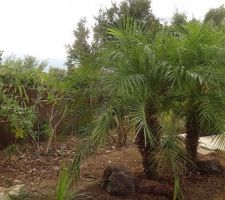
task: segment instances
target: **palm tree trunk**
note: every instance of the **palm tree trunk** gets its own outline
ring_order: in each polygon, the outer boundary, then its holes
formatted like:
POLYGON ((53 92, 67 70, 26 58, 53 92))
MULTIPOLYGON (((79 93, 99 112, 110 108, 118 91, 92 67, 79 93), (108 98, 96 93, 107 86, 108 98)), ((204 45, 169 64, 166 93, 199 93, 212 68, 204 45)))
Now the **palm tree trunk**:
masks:
MULTIPOLYGON (((154 159, 154 153, 157 147, 157 143, 155 146, 153 146, 147 141, 145 141, 144 131, 142 130, 140 130, 136 138, 136 143, 140 152, 142 156, 143 164, 144 171, 147 178, 150 179, 154 179, 158 177, 157 172, 157 164, 154 159)), ((146 114, 146 118, 149 128, 150 129, 153 136, 155 137, 156 141, 159 141, 160 135, 160 131, 161 127, 158 119, 156 115, 150 114, 153 113, 148 111, 146 114)))
POLYGON ((200 135, 200 129, 198 121, 196 118, 196 114, 195 112, 191 112, 188 116, 186 122, 186 142, 185 140, 186 145, 186 149, 188 154, 189 154, 190 158, 193 163, 196 163, 197 159, 197 154, 198 142, 200 135))

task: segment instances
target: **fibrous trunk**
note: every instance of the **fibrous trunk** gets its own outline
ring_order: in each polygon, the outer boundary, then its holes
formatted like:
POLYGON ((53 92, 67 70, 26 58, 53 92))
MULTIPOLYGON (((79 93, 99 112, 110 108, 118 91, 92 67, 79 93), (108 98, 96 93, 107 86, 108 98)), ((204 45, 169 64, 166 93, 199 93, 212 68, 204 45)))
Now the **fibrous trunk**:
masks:
POLYGON ((156 115, 152 114, 153 113, 147 110, 146 115, 146 120, 152 135, 155 139, 156 142, 155 142, 153 146, 146 138, 143 130, 140 130, 136 138, 136 143, 138 146, 138 148, 142 156, 143 162, 143 166, 145 174, 147 178, 152 179, 157 178, 157 164, 155 161, 155 156, 154 158, 155 152, 155 151, 157 148, 157 144, 159 141, 160 135, 160 131, 161 127, 158 119, 156 115))
POLYGON ((190 157, 192 162, 195 163, 196 163, 197 157, 198 142, 200 135, 200 130, 199 123, 196 117, 196 113, 194 112, 190 112, 186 120, 186 139, 185 144, 186 142, 186 147, 187 153, 188 153, 190 157))

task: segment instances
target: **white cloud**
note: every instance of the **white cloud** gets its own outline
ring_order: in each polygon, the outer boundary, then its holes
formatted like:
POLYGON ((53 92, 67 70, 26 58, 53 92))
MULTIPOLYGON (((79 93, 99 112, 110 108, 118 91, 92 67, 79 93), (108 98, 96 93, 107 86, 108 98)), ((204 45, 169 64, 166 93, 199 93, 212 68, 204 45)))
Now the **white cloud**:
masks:
POLYGON ((0 24, 1 28, 0 35, 0 48, 4 50, 8 53, 13 52, 16 54, 31 54, 41 58, 56 58, 65 59, 65 44, 71 43, 73 39, 73 30, 80 17, 87 16, 89 20, 95 12, 96 14, 102 1, 93 1, 89 2, 85 0, 81 1, 71 0, 6 0, 0 0, 0 24))
POLYGON ((215 8, 220 6, 223 4, 225 4, 225 0, 152 0, 152 10, 155 15, 162 19, 168 19, 172 17, 174 12, 176 11, 176 9, 180 12, 181 12, 185 13, 188 17, 190 20, 193 16, 194 17, 198 19, 203 19, 206 12, 211 8, 215 8))
MULTIPOLYGON (((43 59, 50 59, 52 58, 65 60, 66 56, 65 44, 70 44, 73 40, 73 30, 76 24, 81 17, 86 16, 90 26, 94 24, 93 16, 97 14, 100 7, 106 7, 111 4, 111 0, 0 0, 0 25, 1 29, 0 34, 0 49, 3 49, 8 54, 13 52, 18 55, 30 54, 43 59)), ((173 12, 177 9, 186 12, 190 18, 193 14, 197 18, 202 18, 209 8, 213 7, 217 7, 225 2, 225 0, 152 0, 152 10, 155 15, 161 18, 168 18, 172 16, 173 12)), ((120 0, 115 1, 120 3, 120 0)))

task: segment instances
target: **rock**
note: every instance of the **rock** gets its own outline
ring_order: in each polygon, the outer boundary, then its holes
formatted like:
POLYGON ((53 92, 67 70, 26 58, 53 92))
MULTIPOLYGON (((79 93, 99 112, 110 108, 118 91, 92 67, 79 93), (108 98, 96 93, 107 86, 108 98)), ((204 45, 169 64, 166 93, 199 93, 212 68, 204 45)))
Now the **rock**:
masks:
POLYGON ((18 196, 24 191, 24 186, 26 185, 22 184, 19 184, 21 185, 16 185, 12 187, 8 188, 6 188, 0 187, 0 199, 3 200, 11 200, 10 196, 12 196, 16 198, 18 196))
POLYGON ((53 169, 55 170, 53 171, 59 171, 60 169, 60 167, 59 166, 55 166, 53 169))
POLYGON ((121 172, 121 171, 125 173, 126 174, 132 175, 131 172, 124 167, 120 166, 115 166, 111 165, 113 166, 108 166, 104 171, 102 179, 103 184, 103 188, 105 188, 109 178, 113 172, 121 172))
POLYGON ((22 182, 20 180, 16 179, 15 178, 14 183, 20 184, 22 182))
POLYGON ((105 170, 103 176, 103 189, 114 195, 125 195, 136 192, 135 191, 135 180, 131 172, 125 168, 124 167, 112 166, 108 166, 105 170))
POLYGON ((108 181, 108 179, 112 173, 112 172, 116 172, 125 171, 127 173, 131 174, 125 167, 117 166, 115 166, 111 165, 107 167, 104 171, 102 179, 103 183, 103 187, 104 189, 105 185, 108 181))
POLYGON ((123 172, 113 172, 109 178, 108 181, 108 185, 107 183, 106 189, 109 193, 117 195, 126 195, 134 192, 135 185, 134 182, 134 178, 128 175, 123 172))
POLYGON ((222 165, 221 164, 218 159, 213 158, 201 157, 203 158, 199 158, 196 164, 200 171, 200 172, 208 174, 222 174, 224 170, 222 165))
POLYGON ((159 195, 164 195, 170 198, 173 196, 173 192, 174 190, 172 186, 170 185, 161 183, 157 181, 151 180, 142 180, 138 185, 137 189, 139 193, 143 193, 159 195))

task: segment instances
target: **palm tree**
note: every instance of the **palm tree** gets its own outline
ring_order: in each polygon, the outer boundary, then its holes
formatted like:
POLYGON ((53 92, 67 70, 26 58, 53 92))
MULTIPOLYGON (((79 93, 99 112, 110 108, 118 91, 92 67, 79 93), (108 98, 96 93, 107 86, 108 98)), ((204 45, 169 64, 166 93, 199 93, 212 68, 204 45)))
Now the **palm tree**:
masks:
POLYGON ((101 110, 97 113, 98 117, 95 123, 90 139, 92 144, 101 144, 105 142, 106 136, 112 126, 113 120, 113 116, 116 109, 122 105, 126 111, 124 114, 129 117, 130 122, 136 129, 136 144, 142 156, 143 162, 143 166, 146 177, 150 179, 155 178, 159 176, 159 160, 163 160, 162 156, 169 155, 165 153, 160 155, 158 153, 164 151, 170 147, 173 148, 169 157, 175 161, 186 160, 175 135, 177 134, 175 129, 168 134, 164 124, 161 124, 161 117, 167 111, 162 104, 168 104, 168 102, 164 101, 170 88, 166 76, 166 71, 168 63, 163 60, 158 54, 158 41, 155 41, 155 35, 149 34, 147 27, 131 19, 126 19, 117 27, 112 27, 108 29, 109 40, 102 50, 101 54, 102 70, 103 75, 100 82, 99 90, 100 94, 105 94, 108 100, 101 104, 101 110), (171 145, 165 146, 170 143, 171 145))
POLYGON ((224 44, 225 38, 223 34, 213 29, 199 23, 189 23, 174 34, 167 34, 164 47, 167 48, 166 59, 169 64, 170 64, 167 70, 167 78, 171 83, 171 87, 176 94, 175 96, 179 96, 181 100, 181 106, 183 110, 183 114, 186 118, 186 149, 192 160, 195 163, 197 159, 197 150, 200 134, 204 129, 210 132, 219 134, 220 145, 223 137, 222 133, 224 132, 225 108, 224 83, 225 85, 225 58, 224 60, 225 53, 224 44))
POLYGON ((145 173, 148 178, 152 178, 157 176, 157 166, 153 156, 154 152, 157 148, 161 135, 161 126, 158 118, 160 112, 159 108, 160 102, 160 91, 163 91, 166 87, 161 80, 158 73, 156 73, 157 68, 165 64, 157 61, 152 48, 150 41, 154 39, 151 35, 147 35, 146 28, 130 19, 126 19, 118 29, 114 27, 109 29, 110 40, 103 49, 103 57, 107 70, 111 71, 110 75, 107 77, 109 82, 107 90, 109 89, 113 92, 113 96, 122 99, 123 104, 126 104, 131 122, 137 129, 137 133, 136 142, 143 159, 143 165, 145 173))
POLYGON ((170 115, 171 113, 167 105, 168 103, 167 98, 171 89, 171 81, 168 76, 168 72, 171 68, 162 56, 164 52, 162 45, 155 36, 150 34, 147 27, 131 19, 126 19, 117 27, 112 27, 108 29, 109 39, 100 52, 98 60, 98 84, 95 95, 105 97, 101 101, 94 117, 94 122, 90 124, 92 131, 85 145, 82 145, 78 150, 70 171, 78 178, 79 172, 80 161, 91 152, 106 143, 109 131, 115 124, 115 116, 119 111, 120 118, 128 117, 131 125, 136 128, 136 143, 143 159, 143 166, 146 177, 150 179, 158 177, 163 166, 169 166, 175 178, 175 188, 174 199, 181 194, 176 191, 180 191, 179 180, 180 171, 187 156, 183 150, 182 145, 177 137, 177 131, 174 123, 164 123, 164 117, 171 119, 170 115))
POLYGON ((197 23, 189 23, 179 28, 179 30, 167 28, 164 29, 156 35, 149 34, 148 29, 140 23, 136 22, 131 19, 126 19, 117 27, 111 27, 108 31, 108 41, 101 50, 96 58, 97 62, 97 67, 91 66, 85 70, 91 69, 86 77, 96 75, 92 71, 92 67, 97 71, 98 77, 96 81, 95 96, 100 96, 102 101, 98 102, 99 107, 93 117, 94 121, 89 125, 92 131, 86 141, 86 145, 82 144, 78 150, 69 171, 69 177, 79 177, 79 173, 80 163, 83 158, 107 142, 109 130, 116 126, 115 115, 119 114, 120 118, 128 117, 131 125, 136 128, 136 142, 143 159, 143 166, 145 174, 149 178, 153 178, 158 177, 163 166, 170 167, 175 178, 174 182, 175 186, 174 199, 178 197, 182 198, 180 193, 179 178, 183 164, 188 162, 189 156, 183 151, 184 149, 177 136, 178 133, 175 121, 184 116, 187 135, 186 140, 186 149, 194 163, 197 158, 198 139, 203 128, 219 133, 218 144, 222 144, 225 138, 223 134, 225 119, 225 98, 224 94, 225 72, 224 68, 225 60, 223 44, 223 37, 219 32, 197 23), (121 107, 123 112, 119 111, 121 107))

